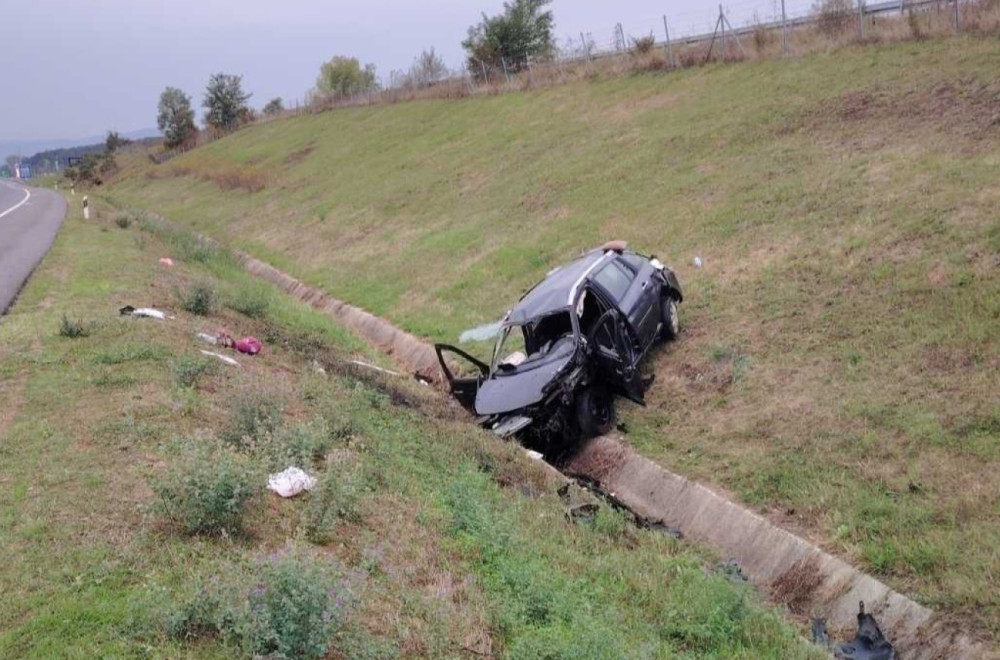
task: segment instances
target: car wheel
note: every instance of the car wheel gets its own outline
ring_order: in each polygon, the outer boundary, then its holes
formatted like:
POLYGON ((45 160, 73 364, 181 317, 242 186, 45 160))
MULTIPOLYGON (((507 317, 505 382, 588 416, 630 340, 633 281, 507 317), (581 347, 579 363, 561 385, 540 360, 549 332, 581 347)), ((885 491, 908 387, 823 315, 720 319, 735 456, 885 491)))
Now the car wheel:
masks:
POLYGON ((678 302, 673 297, 668 297, 664 299, 662 307, 662 331, 664 339, 668 341, 672 341, 678 337, 680 330, 678 302))
POLYGON ((615 424, 615 409, 612 395, 603 387, 595 386, 583 390, 576 396, 576 411, 580 429, 584 438, 596 437, 608 433, 615 424))

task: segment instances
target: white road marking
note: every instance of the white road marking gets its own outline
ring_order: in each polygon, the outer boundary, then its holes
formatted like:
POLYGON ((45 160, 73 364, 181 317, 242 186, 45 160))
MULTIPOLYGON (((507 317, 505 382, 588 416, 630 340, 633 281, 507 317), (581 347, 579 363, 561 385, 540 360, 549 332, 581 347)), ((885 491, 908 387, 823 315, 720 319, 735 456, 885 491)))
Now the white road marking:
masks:
MULTIPOLYGON (((8 209, 0 213, 0 219, 11 213, 23 205, 29 200, 31 195, 29 190, 23 189, 25 196, 21 201, 8 209)), ((11 188, 17 189, 16 187, 9 184, 4 184, 11 188)))

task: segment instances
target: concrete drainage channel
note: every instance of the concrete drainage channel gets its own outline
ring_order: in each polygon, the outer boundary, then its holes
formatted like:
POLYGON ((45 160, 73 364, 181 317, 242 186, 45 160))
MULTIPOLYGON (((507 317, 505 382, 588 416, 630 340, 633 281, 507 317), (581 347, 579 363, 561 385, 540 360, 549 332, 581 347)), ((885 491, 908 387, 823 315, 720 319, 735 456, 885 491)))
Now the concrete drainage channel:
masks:
MULTIPOLYGON (((818 547, 702 485, 675 474, 639 454, 619 437, 605 436, 588 441, 560 466, 562 473, 583 478, 641 518, 681 530, 686 539, 707 544, 738 563, 744 574, 761 588, 793 606, 794 613, 825 619, 832 634, 845 642, 855 635, 859 602, 863 602, 902 657, 921 660, 998 658, 938 615, 818 547)), ((395 359, 409 371, 438 384, 439 368, 433 347, 380 318, 307 285, 268 264, 239 251, 233 251, 246 270, 328 315, 395 359)), ((155 220, 169 227, 169 222, 154 216, 155 220)))

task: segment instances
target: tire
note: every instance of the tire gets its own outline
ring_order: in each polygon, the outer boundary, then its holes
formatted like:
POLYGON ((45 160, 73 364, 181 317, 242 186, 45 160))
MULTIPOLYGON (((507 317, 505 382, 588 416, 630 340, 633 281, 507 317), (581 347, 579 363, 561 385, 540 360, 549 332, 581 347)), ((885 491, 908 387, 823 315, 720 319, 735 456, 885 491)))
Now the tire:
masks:
POLYGON ((672 297, 668 296, 664 298, 661 310, 662 318, 662 334, 665 341, 673 341, 679 336, 680 328, 678 302, 672 297))
POLYGON ((613 397, 605 388, 598 386, 592 386, 583 390, 577 395, 575 403, 577 419, 583 439, 599 436, 608 433, 613 428, 616 418, 613 397))

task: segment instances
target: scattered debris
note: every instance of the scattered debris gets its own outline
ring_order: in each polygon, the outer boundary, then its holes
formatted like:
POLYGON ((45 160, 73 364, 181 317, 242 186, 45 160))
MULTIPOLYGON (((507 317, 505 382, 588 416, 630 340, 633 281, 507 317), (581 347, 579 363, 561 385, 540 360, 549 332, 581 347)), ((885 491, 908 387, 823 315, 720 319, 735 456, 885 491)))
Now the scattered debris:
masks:
POLYGON ((304 491, 311 490, 315 485, 316 479, 297 467, 290 467, 282 472, 269 475, 268 488, 283 498, 292 498, 304 491))
POLYGON ((197 332, 196 337, 200 340, 212 344, 234 349, 242 353, 253 356, 259 354, 262 349, 262 343, 256 337, 247 337, 237 341, 224 330, 220 330, 214 335, 202 332, 197 332))
POLYGON ((832 647, 832 645, 826 625, 825 619, 819 618, 812 618, 811 625, 812 640, 814 644, 828 650, 832 647))
POLYGON ((834 652, 834 656, 839 660, 896 660, 897 656, 893 647, 884 637, 873 616, 865 613, 865 606, 862 600, 859 605, 859 614, 857 615, 858 629, 855 639, 850 643, 838 645, 834 652))
POLYGON ((247 337, 245 338, 234 342, 232 345, 235 349, 241 353, 249 355, 258 355, 262 349, 262 343, 257 339, 253 337, 247 337))
POLYGON ((168 317, 164 312, 150 308, 135 308, 131 306, 126 306, 120 309, 120 314, 123 315, 152 318, 160 320, 165 320, 168 318, 175 318, 173 317, 168 317))
POLYGON ((720 563, 715 566, 715 572, 724 577, 730 582, 736 584, 745 584, 750 581, 743 572, 736 559, 730 559, 720 563))
POLYGON ((569 508, 566 513, 567 521, 578 524, 589 524, 593 522, 600 508, 598 504, 591 503, 587 503, 569 508))
POLYGON ((502 328, 502 322, 499 321, 482 325, 462 332, 458 342, 462 344, 475 341, 488 341, 498 336, 502 328))
POLYGON ((158 260, 160 264, 168 267, 172 267, 176 264, 171 258, 167 257, 163 257, 158 260))
POLYGON ((653 521, 635 515, 635 521, 637 526, 652 531, 659 532, 674 539, 679 540, 685 538, 679 527, 666 525, 663 520, 653 521))
POLYGON ((530 450, 525 450, 526 455, 533 460, 540 461, 544 459, 544 455, 536 451, 530 450))
POLYGON ((693 259, 693 264, 695 268, 702 268, 703 264, 703 260, 698 256, 695 256, 694 261, 693 259))
POLYGON ((401 375, 397 372, 380 367, 358 360, 350 360, 349 363, 356 366, 369 369, 397 377, 401 375))
POLYGON ((419 373, 415 373, 414 378, 417 382, 424 386, 428 387, 432 385, 433 381, 429 378, 419 373))
POLYGON ((326 369, 322 366, 318 360, 313 359, 311 363, 312 368, 315 373, 323 375, 326 375, 327 373, 326 369))
POLYGON ((196 337, 200 340, 213 345, 217 345, 218 341, 217 337, 203 332, 197 332, 196 337))
POLYGON ((207 356, 214 357, 218 359, 223 362, 232 366, 241 367, 240 363, 236 360, 230 357, 222 355, 221 354, 205 350, 202 350, 201 353, 207 356))

